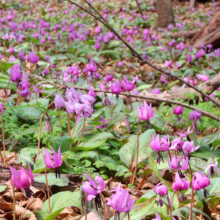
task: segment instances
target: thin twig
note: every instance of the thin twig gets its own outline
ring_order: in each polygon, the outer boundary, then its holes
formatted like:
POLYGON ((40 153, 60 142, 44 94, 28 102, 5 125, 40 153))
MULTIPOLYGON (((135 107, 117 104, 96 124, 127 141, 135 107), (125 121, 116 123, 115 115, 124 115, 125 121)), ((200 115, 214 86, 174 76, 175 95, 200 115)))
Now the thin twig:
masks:
POLYGON ((220 106, 220 103, 198 88, 187 82, 181 78, 172 74, 169 72, 165 70, 160 68, 153 64, 149 61, 145 59, 132 47, 122 38, 108 22, 90 3, 86 0, 83 1, 88 4, 90 8, 91 8, 97 13, 99 17, 95 16, 92 12, 88 10, 76 3, 70 0, 67 0, 71 3, 77 6, 84 11, 89 14, 93 17, 99 21, 112 31, 129 49, 133 55, 135 57, 139 59, 142 63, 146 63, 147 64, 156 70, 172 77, 180 81, 188 86, 192 88, 201 94, 214 103, 218 106, 220 106))
POLYGON ((141 15, 143 19, 143 12, 141 8, 140 3, 139 4, 138 0, 135 0, 140 14, 141 14, 141 15))
MULTIPOLYGON (((213 119, 220 122, 220 118, 215 115, 212 114, 208 112, 204 111, 200 109, 184 103, 168 99, 163 98, 159 98, 145 95, 140 95, 128 94, 124 92, 121 92, 119 96, 125 96, 137 98, 145 100, 145 99, 155 101, 161 102, 165 102, 171 104, 179 105, 184 107, 195 111, 195 110, 199 111, 204 115, 213 119)), ((109 94, 113 94, 112 93, 111 91, 96 89, 93 90, 96 92, 100 92, 109 94)), ((73 88, 82 90, 87 91, 90 89, 76 86, 72 86, 73 88)), ((68 86, 60 84, 56 84, 56 86, 58 86, 62 89, 68 88, 68 86)), ((47 80, 45 80, 49 83, 53 84, 54 83, 47 80)), ((34 75, 30 75, 34 77, 36 76, 34 75)), ((48 107, 53 104, 51 103, 48 107)), ((44 80, 42 77, 41 80, 44 80)))

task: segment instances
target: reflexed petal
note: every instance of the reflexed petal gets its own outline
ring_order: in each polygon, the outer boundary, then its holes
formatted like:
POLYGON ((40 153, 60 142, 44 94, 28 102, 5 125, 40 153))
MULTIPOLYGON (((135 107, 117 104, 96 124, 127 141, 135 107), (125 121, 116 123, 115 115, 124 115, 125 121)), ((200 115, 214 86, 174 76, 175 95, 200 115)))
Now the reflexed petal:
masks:
POLYGON ((42 155, 46 166, 49 168, 56 168, 54 166, 54 162, 53 164, 51 160, 52 156, 45 148, 45 158, 42 151, 42 155))
POLYGON ((29 163, 28 164, 29 169, 29 173, 32 183, 34 180, 32 170, 29 163))
POLYGON ((183 170, 187 170, 188 169, 188 165, 189 161, 187 156, 185 159, 184 157, 182 161, 182 165, 181 169, 183 170))
POLYGON ((97 186, 94 180, 89 176, 85 174, 83 174, 89 181, 91 185, 95 188, 97 188, 97 186))
POLYGON ((94 196, 98 194, 98 192, 93 188, 92 188, 90 183, 86 181, 83 185, 82 187, 85 194, 86 193, 89 195, 94 195, 94 196))
POLYGON ((105 184, 103 178, 99 176, 96 176, 95 179, 96 183, 98 183, 98 187, 96 188, 98 188, 100 192, 105 188, 105 184))
POLYGON ((87 201, 90 201, 96 197, 97 196, 91 195, 87 195, 87 201))
POLYGON ((20 177, 21 185, 23 189, 26 188, 28 188, 31 184, 32 183, 31 178, 27 170, 25 170, 22 166, 21 168, 21 172, 20 177))

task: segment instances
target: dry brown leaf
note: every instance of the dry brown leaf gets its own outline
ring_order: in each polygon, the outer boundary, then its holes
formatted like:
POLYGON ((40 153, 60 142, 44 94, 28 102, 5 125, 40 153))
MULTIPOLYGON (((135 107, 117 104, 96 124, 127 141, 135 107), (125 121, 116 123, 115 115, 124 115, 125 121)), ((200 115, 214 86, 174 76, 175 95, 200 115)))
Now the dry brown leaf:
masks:
POLYGON ((46 199, 46 192, 45 194, 44 190, 37 190, 39 191, 35 192, 33 197, 36 198, 40 198, 43 202, 46 201, 47 197, 46 199))
POLYGON ((17 205, 16 204, 15 211, 16 217, 21 218, 23 218, 27 215, 31 215, 29 219, 32 220, 36 220, 36 219, 35 215, 31 211, 17 205))
POLYGON ((0 206, 3 211, 9 211, 13 210, 13 203, 10 203, 6 201, 5 200, 1 195, 0 197, 0 206))
MULTIPOLYGON (((13 194, 11 189, 10 191, 9 191, 3 195, 2 196, 5 200, 9 202, 13 202, 13 194)), ((21 201, 26 200, 26 196, 21 192, 15 192, 15 197, 16 201, 17 201, 23 200, 21 201)))
MULTIPOLYGON (((88 220, 100 220, 99 216, 94 212, 90 212, 89 214, 88 212, 87 219, 88 220)), ((81 219, 81 220, 85 220, 85 219, 84 215, 81 219)))
POLYGON ((40 210, 42 209, 43 201, 39 198, 30 198, 28 201, 26 208, 32 211, 40 210))

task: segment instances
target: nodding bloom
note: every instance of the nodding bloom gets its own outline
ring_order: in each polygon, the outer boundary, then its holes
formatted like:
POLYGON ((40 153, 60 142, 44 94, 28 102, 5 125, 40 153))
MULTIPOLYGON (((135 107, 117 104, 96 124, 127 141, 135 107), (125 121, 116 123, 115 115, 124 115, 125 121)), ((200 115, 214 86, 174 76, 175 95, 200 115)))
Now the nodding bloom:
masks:
POLYGON ((195 55, 195 58, 198 59, 203 56, 205 56, 206 53, 205 53, 204 49, 200 49, 195 55))
POLYGON ((32 64, 35 64, 40 61, 39 57, 33 52, 31 52, 28 54, 28 58, 32 64))
POLYGON ((128 80, 127 77, 123 77, 125 78, 123 79, 121 84, 124 91, 132 91, 135 87, 134 83, 128 80))
POLYGON ((5 110, 3 105, 4 104, 0 102, 0 114, 3 114, 5 110))
POLYGON ((182 156, 177 156, 177 157, 176 159, 175 155, 173 155, 171 160, 170 162, 168 157, 168 164, 171 169, 178 170, 187 170, 188 168, 188 166, 189 160, 187 156, 186 158, 182 156))
POLYGON ((23 74, 23 81, 19 83, 18 88, 19 91, 18 91, 21 96, 21 97, 25 98, 29 96, 30 95, 30 91, 29 87, 30 89, 30 84, 28 80, 28 76, 25 74, 23 74))
MULTIPOLYGON (((100 117, 101 118, 101 123, 103 123, 103 125, 97 125, 97 128, 102 129, 105 128, 107 126, 107 123, 105 123, 106 121, 102 115, 100 117), (105 124, 104 123, 105 123, 105 124)), ((100 119, 99 122, 100 122, 100 119)))
POLYGON ((157 161, 160 165, 160 162, 161 158, 164 163, 163 158, 160 152, 169 150, 170 143, 169 140, 169 136, 165 136, 161 138, 161 141, 158 134, 155 139, 154 135, 153 133, 150 143, 150 145, 152 149, 158 152, 157 159, 157 161))
POLYGON ((95 101, 95 98, 89 95, 81 95, 80 97, 80 101, 78 102, 82 102, 81 103, 86 105, 89 106, 93 105, 95 101))
POLYGON ((119 61, 118 60, 117 66, 119 67, 123 67, 124 63, 119 61))
POLYGON ((14 48, 15 47, 11 46, 9 47, 9 51, 11 54, 15 52, 14 48))
POLYGON ((99 194, 100 194, 105 187, 105 185, 104 181, 102 177, 98 176, 95 177, 95 181, 89 176, 85 174, 83 175, 90 181, 85 181, 83 185, 82 184, 82 188, 85 194, 87 194, 87 201, 90 201, 95 198, 96 209, 101 208, 101 199, 99 194))
POLYGON ((10 68, 11 80, 13 82, 17 82, 18 84, 21 80, 22 76, 21 72, 21 68, 18 62, 17 64, 16 64, 10 68))
POLYGON ((208 191, 205 188, 210 185, 210 180, 205 174, 196 172, 197 173, 194 173, 192 180, 192 186, 195 191, 197 191, 201 189, 205 190, 204 191, 204 196, 206 199, 208 195, 208 191))
POLYGON ((45 130, 48 132, 53 133, 53 127, 50 116, 48 115, 47 114, 45 125, 45 130))
POLYGON ((115 216, 115 220, 120 219, 120 212, 129 212, 134 205, 135 201, 130 199, 130 196, 128 191, 120 187, 121 185, 121 183, 119 183, 116 189, 114 194, 112 195, 107 204, 107 205, 111 206, 115 211, 116 209, 115 216))
POLYGON ((26 59, 25 55, 23 51, 18 51, 18 58, 22 59, 21 60, 21 61, 25 61, 26 59))
POLYGON ((192 62, 192 55, 191 54, 187 54, 187 57, 186 58, 189 63, 192 62))
POLYGON ((182 138, 187 137, 187 140, 190 141, 191 141, 191 140, 189 136, 189 134, 193 132, 193 130, 189 130, 192 128, 190 127, 186 130, 188 131, 177 132, 181 139, 182 138))
POLYGON ((197 78, 202 81, 205 82, 209 80, 209 76, 207 76, 203 71, 203 74, 197 74, 197 78))
MULTIPOLYGON (((141 109, 138 105, 137 108, 138 118, 142 120, 148 120, 148 121, 152 118, 154 117, 152 106, 151 102, 149 105, 149 107, 145 101, 144 102, 141 106, 141 109)), ((148 124, 149 126, 149 123, 148 124)))
POLYGON ((120 82, 117 78, 114 82, 115 83, 111 83, 111 89, 112 93, 117 94, 117 95, 121 93, 122 91, 120 84, 120 82))
POLYGON ((171 67, 172 65, 172 61, 168 61, 166 60, 164 64, 165 67, 171 67))
POLYGON ((187 141, 183 144, 182 148, 184 152, 185 156, 187 156, 190 160, 190 153, 191 153, 198 149, 200 146, 194 147, 193 142, 194 141, 187 141))
POLYGON ((57 94, 56 93, 54 101, 56 109, 57 108, 62 108, 65 104, 65 100, 61 97, 63 96, 61 96, 57 94))
POLYGON ((176 150, 180 152, 181 150, 182 152, 182 147, 184 143, 185 142, 180 139, 182 138, 177 138, 173 140, 171 144, 170 150, 173 149, 171 150, 176 150))
POLYGON ((171 207, 172 205, 169 198, 168 193, 168 187, 164 185, 161 184, 165 181, 159 183, 155 186, 154 191, 154 192, 160 196, 160 197, 157 204, 158 205, 161 207, 163 206, 163 200, 160 198, 163 197, 167 198, 168 203, 171 207))
POLYGON ((11 174, 12 174, 10 182, 11 186, 13 186, 13 184, 16 188, 25 190, 26 197, 29 198, 33 195, 33 193, 30 189, 29 187, 33 182, 33 176, 31 168, 29 163, 28 162, 29 172, 25 169, 22 166, 19 172, 18 170, 17 170, 12 167, 10 167, 11 174))
POLYGON ((169 43, 168 41, 168 46, 172 47, 176 42, 175 39, 172 39, 169 43))
POLYGON ((196 110, 191 112, 189 117, 191 121, 192 120, 193 120, 193 124, 192 122, 193 127, 195 130, 198 135, 197 124, 196 122, 200 119, 201 122, 201 119, 200 118, 202 117, 202 113, 200 111, 196 110))
POLYGON ((106 74, 105 78, 104 76, 104 81, 107 82, 111 81, 113 79, 113 75, 110 75, 106 74))
POLYGON ((107 88, 105 84, 101 83, 100 82, 99 86, 101 90, 107 90, 107 88))
POLYGON ((184 176, 188 179, 186 180, 180 177, 178 172, 176 172, 175 177, 175 182, 173 182, 172 187, 173 191, 179 191, 179 197, 180 201, 184 200, 185 199, 182 193, 182 191, 189 189, 190 186, 190 182, 187 176, 186 175, 184 176))
POLYGON ((160 89, 159 88, 155 88, 150 92, 153 94, 160 94, 160 89))
POLYGON ((92 76, 94 72, 95 73, 97 70, 97 66, 94 60, 91 59, 89 63, 86 65, 86 69, 88 73, 88 74, 92 76))
POLYGON ((61 149, 59 146, 58 153, 58 154, 56 153, 54 149, 50 146, 50 147, 53 152, 53 157, 51 154, 48 150, 45 149, 45 156, 44 156, 42 151, 42 155, 46 166, 49 168, 55 168, 56 170, 56 179, 59 176, 60 179, 60 172, 59 168, 62 164, 63 163, 62 158, 61 149))
POLYGON ((183 107, 181 106, 177 106, 174 110, 174 114, 178 115, 183 114, 183 107))
POLYGON ((157 211, 155 211, 155 217, 157 217, 151 220, 161 220, 161 218, 157 211))
POLYGON ((180 43, 176 45, 176 49, 183 51, 185 48, 185 46, 183 42, 180 42, 180 43))
POLYGON ((209 171, 209 176, 212 177, 214 176, 215 172, 218 174, 220 174, 220 170, 218 168, 218 162, 217 161, 214 163, 210 163, 212 164, 208 165, 204 172, 204 173, 208 171, 209 171))
POLYGON ((37 85, 33 85, 33 89, 35 93, 43 93, 45 90, 45 85, 42 86, 42 90, 41 91, 37 85))
POLYGON ((76 103, 74 104, 75 112, 75 113, 81 117, 86 118, 90 116, 93 112, 93 108, 90 107, 90 106, 83 104, 76 103))
POLYGON ((97 96, 96 95, 96 93, 94 91, 94 87, 93 86, 89 86, 88 96, 89 95, 93 97, 97 96))

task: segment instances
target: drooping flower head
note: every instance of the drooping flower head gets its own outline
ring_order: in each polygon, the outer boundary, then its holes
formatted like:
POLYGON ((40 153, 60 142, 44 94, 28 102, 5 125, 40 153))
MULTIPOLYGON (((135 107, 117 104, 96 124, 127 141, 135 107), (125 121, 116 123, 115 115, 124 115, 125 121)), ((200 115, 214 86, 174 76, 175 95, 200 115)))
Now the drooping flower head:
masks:
MULTIPOLYGON (((147 105, 148 104, 144 101, 145 102, 141 105, 141 109, 138 105, 137 108, 138 118, 142 120, 147 120, 149 121, 154 116, 152 106, 151 104, 147 105)), ((149 123, 148 124, 149 126, 149 123)))
POLYGON ((115 83, 111 83, 111 89, 112 93, 116 94, 117 95, 121 93, 122 91, 120 84, 120 82, 117 78, 114 82, 115 83))
MULTIPOLYGON (((107 123, 105 123, 106 121, 103 116, 103 115, 100 116, 101 120, 101 123, 103 123, 103 125, 97 125, 97 128, 102 129, 106 127, 107 125, 107 123)), ((100 120, 99 121, 100 123, 100 120)))
POLYGON ((29 198, 33 195, 33 193, 30 189, 29 187, 33 182, 33 176, 31 168, 29 163, 28 162, 29 172, 25 169, 22 166, 20 170, 21 171, 14 169, 16 168, 10 167, 11 174, 12 174, 10 182, 11 186, 13 186, 13 184, 16 188, 25 190, 26 197, 29 198))
POLYGON ((172 206, 171 203, 171 202, 168 195, 168 187, 166 185, 162 185, 162 184, 164 181, 159 183, 155 186, 154 191, 154 192, 160 196, 160 197, 157 204, 158 205, 161 207, 163 206, 163 200, 160 198, 163 197, 167 198, 168 203, 171 207, 172 206))
POLYGON ((45 157, 42 151, 42 155, 46 166, 49 168, 55 168, 56 170, 56 179, 58 175, 60 179, 60 172, 59 168, 62 164, 63 163, 62 158, 61 149, 59 146, 58 153, 56 153, 54 149, 50 146, 53 153, 53 157, 51 154, 48 150, 45 149, 45 157))
POLYGON ((65 104, 65 100, 61 97, 63 96, 61 96, 57 94, 56 93, 54 101, 56 109, 57 108, 62 108, 65 104))
POLYGON ((32 64, 35 64, 40 61, 40 59, 34 52, 30 52, 28 55, 28 58, 32 64))
POLYGON ((171 144, 170 151, 172 149, 173 150, 177 150, 178 152, 182 151, 182 147, 184 143, 185 142, 180 139, 182 138, 177 138, 173 140, 171 144))
POLYGON ((153 133, 150 143, 150 145, 152 149, 158 152, 157 159, 157 161, 160 165, 161 158, 163 162, 163 158, 160 152, 169 150, 170 143, 169 140, 169 136, 165 136, 160 139, 159 135, 156 136, 156 139, 153 133))
POLYGON ((89 176, 85 174, 84 175, 89 181, 84 182, 82 188, 84 192, 87 196, 87 201, 90 201, 95 198, 96 209, 101 208, 101 199, 99 194, 100 194, 105 187, 104 181, 102 177, 98 176, 95 177, 95 181, 89 176))
POLYGON ((3 103, 0 102, 0 114, 3 114, 5 110, 4 107, 3 103))
POLYGON ((121 183, 119 183, 114 194, 112 195, 107 204, 113 208, 115 211, 116 209, 115 215, 115 219, 119 219, 120 216, 120 212, 129 212, 134 205, 135 201, 136 200, 131 200, 130 197, 129 192, 121 187, 121 183))
POLYGON ((218 168, 218 162, 217 161, 214 163, 210 163, 206 168, 204 172, 204 173, 208 171, 209 171, 209 176, 212 177, 214 176, 215 172, 218 174, 220 174, 220 170, 218 168))
POLYGON ((205 190, 204 191, 204 196, 206 199, 208 195, 208 191, 205 188, 210 185, 210 180, 206 175, 202 173, 197 172, 195 173, 194 174, 192 180, 192 186, 195 191, 197 191, 201 189, 205 190))
POLYGON ((190 186, 190 182, 187 176, 186 175, 184 176, 188 179, 186 180, 180 177, 179 173, 177 172, 176 171, 175 178, 175 182, 173 182, 172 187, 173 191, 179 191, 179 195, 180 201, 184 200, 185 199, 182 193, 182 191, 187 190, 190 186))
POLYGON ((187 141, 183 144, 182 148, 184 152, 185 156, 187 156, 190 160, 190 153, 191 153, 198 149, 200 146, 194 147, 193 141, 187 141))

